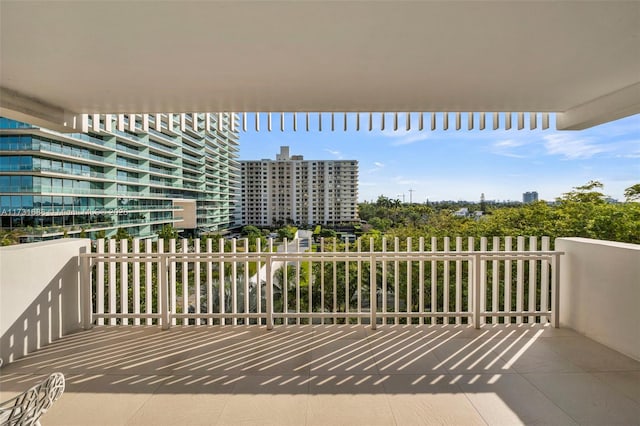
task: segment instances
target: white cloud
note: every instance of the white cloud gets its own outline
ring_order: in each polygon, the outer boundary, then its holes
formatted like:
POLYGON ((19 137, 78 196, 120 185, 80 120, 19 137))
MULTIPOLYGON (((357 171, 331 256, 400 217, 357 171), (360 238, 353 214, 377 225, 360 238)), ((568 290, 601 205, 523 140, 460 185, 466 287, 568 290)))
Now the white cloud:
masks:
POLYGON ((413 179, 408 178, 401 176, 396 176, 392 179, 395 184, 400 185, 416 185, 421 183, 420 181, 413 179))
POLYGON ((529 144, 530 141, 522 139, 514 140, 516 139, 508 139, 495 142, 490 145, 490 149, 493 154, 514 158, 525 158, 528 156, 526 155, 514 152, 516 149, 529 144))
POLYGON ((431 135, 428 131, 412 130, 396 130, 388 129, 381 132, 383 136, 393 139, 391 145, 394 146, 406 145, 428 139, 431 135))
POLYGON ((429 138, 429 134, 425 132, 423 133, 419 133, 403 132, 404 134, 397 139, 391 144, 395 146, 406 145, 425 140, 429 138))
POLYGON ((365 171, 368 173, 373 173, 378 171, 384 168, 385 167, 384 163, 376 161, 376 162, 373 163, 374 167, 371 168, 365 171))
POLYGON ((325 150, 325 151, 333 155, 338 159, 343 159, 343 156, 341 152, 336 150, 326 149, 325 150))
POLYGON ((590 158, 601 153, 613 151, 616 147, 612 144, 600 145, 592 142, 589 138, 582 138, 569 134, 553 134, 544 136, 545 143, 544 145, 548 155, 559 155, 564 157, 569 160, 590 158))
POLYGON ((522 146, 527 144, 528 143, 522 140, 514 140, 510 139, 508 140, 504 140, 496 142, 492 145, 495 147, 503 148, 513 147, 517 147, 522 146))

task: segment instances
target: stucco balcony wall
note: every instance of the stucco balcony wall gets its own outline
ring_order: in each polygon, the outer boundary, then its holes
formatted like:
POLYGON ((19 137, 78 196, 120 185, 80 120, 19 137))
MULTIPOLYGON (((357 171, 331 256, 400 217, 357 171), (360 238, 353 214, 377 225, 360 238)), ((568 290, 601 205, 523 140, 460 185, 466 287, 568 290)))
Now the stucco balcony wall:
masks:
POLYGON ((590 338, 637 360, 640 360, 640 312, 638 305, 640 298, 640 245, 622 243, 581 238, 558 238, 556 242, 556 249, 565 253, 560 259, 560 324, 564 327, 569 327, 590 338))
POLYGON ((79 269, 79 253, 89 251, 90 239, 61 239, 52 241, 19 245, 0 248, 0 356, 4 363, 9 363, 37 350, 71 332, 80 328, 79 269))

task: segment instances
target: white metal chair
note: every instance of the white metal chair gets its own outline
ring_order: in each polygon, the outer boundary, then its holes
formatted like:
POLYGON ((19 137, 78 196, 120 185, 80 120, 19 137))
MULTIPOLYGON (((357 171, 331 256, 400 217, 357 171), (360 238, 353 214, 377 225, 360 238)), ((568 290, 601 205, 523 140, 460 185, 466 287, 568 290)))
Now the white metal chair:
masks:
POLYGON ((53 373, 42 382, 34 386, 17 396, 0 404, 0 425, 6 426, 40 425, 39 419, 63 393, 65 388, 65 379, 63 373, 53 373))

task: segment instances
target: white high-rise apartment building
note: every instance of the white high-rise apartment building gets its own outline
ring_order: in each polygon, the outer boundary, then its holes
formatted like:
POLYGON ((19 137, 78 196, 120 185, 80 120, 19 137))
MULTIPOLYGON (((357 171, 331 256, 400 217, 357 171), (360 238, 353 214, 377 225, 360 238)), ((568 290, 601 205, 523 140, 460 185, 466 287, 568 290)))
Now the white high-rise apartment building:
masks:
POLYGON ((282 225, 288 223, 302 225, 347 223, 357 220, 358 177, 358 162, 354 160, 304 160, 302 155, 290 155, 288 146, 283 146, 275 161, 269 159, 241 161, 241 173, 242 191, 237 213, 242 223, 260 226, 282 225))

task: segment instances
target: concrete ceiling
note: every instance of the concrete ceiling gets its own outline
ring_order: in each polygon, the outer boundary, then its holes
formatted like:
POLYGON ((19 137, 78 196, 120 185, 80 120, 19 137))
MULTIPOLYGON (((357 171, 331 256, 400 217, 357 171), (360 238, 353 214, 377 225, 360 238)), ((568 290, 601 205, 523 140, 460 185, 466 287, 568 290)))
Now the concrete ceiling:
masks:
POLYGON ((384 1, 380 2, 178 1, 157 2, 143 1, 0 1, 0 113, 58 122, 79 113, 228 111, 368 111, 557 112, 560 128, 582 128, 640 112, 640 1, 489 1, 384 1))

